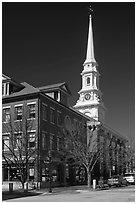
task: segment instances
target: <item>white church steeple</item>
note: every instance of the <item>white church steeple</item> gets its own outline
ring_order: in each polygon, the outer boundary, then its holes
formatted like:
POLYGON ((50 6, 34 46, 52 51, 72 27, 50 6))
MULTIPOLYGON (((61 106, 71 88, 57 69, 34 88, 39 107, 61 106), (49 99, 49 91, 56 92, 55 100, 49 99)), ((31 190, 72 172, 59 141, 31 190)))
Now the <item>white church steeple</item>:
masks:
POLYGON ((84 63, 84 64, 94 62, 96 62, 94 55, 94 49, 93 38, 92 23, 92 17, 90 13, 89 18, 89 29, 88 36, 87 51, 86 59, 84 63))
MULTIPOLYGON (((93 35, 92 22, 92 18, 91 13, 90 11, 89 20, 89 26, 88 37, 87 48, 86 59, 83 65, 84 68, 81 74, 82 78, 82 89, 78 92, 80 96, 79 95, 79 99, 74 107, 76 109, 94 119, 101 122, 104 122, 105 118, 105 109, 106 109, 102 101, 102 94, 100 90, 99 89, 99 77, 100 75, 97 69, 98 66, 96 60, 95 61, 94 50, 93 35)), ((90 10, 91 12, 91 7, 90 10)))

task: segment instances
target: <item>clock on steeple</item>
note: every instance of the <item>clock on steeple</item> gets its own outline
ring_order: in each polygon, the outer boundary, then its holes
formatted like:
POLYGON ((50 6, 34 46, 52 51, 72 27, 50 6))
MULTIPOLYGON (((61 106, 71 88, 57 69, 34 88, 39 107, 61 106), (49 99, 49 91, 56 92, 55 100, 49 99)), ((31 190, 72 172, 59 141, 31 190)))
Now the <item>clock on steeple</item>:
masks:
POLYGON ((86 95, 85 93, 85 100, 90 100, 91 96, 88 92, 86 95))

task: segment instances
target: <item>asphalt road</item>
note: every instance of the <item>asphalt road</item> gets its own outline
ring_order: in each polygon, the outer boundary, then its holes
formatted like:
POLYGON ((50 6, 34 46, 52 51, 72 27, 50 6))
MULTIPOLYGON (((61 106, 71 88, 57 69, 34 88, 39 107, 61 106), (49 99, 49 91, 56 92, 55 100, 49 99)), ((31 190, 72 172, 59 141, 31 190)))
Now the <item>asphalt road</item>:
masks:
POLYGON ((42 194, 37 196, 18 198, 14 199, 6 200, 6 202, 135 202, 135 186, 129 186, 125 187, 117 188, 113 188, 106 190, 94 191, 90 191, 90 192, 86 190, 70 192, 71 191, 63 192, 64 193, 42 194))

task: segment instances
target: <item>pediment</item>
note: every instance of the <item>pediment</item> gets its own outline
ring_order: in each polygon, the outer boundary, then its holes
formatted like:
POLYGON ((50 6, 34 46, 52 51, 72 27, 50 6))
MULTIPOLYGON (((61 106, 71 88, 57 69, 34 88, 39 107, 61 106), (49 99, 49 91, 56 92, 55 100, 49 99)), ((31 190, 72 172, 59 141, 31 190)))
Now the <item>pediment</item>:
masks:
POLYGON ((66 83, 63 83, 60 87, 63 91, 69 95, 71 95, 71 93, 66 83))
POLYGON ((3 74, 2 75, 2 81, 5 81, 11 79, 9 77, 3 74))

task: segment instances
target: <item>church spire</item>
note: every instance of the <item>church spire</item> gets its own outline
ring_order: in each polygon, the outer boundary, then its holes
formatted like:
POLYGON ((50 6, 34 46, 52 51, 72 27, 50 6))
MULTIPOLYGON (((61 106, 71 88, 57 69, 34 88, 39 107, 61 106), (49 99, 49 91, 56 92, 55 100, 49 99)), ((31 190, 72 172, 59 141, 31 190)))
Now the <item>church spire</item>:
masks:
POLYGON ((84 68, 82 72, 81 71, 82 81, 82 89, 78 92, 79 96, 79 98, 74 108, 93 119, 100 122, 104 122, 105 120, 105 109, 106 111, 104 104, 102 100, 102 92, 100 91, 99 84, 99 79, 100 75, 97 68, 98 65, 95 59, 94 54, 93 36, 92 25, 92 19, 91 12, 92 10, 90 6, 89 22, 88 41, 87 46, 87 50, 86 59, 83 65, 84 68))
POLYGON ((89 17, 89 28, 88 37, 87 50, 86 61, 85 59, 84 65, 88 63, 92 63, 92 62, 96 63, 96 61, 94 55, 94 51, 93 36, 92 23, 92 19, 91 12, 94 10, 92 10, 90 5, 89 12, 90 10, 89 17))

